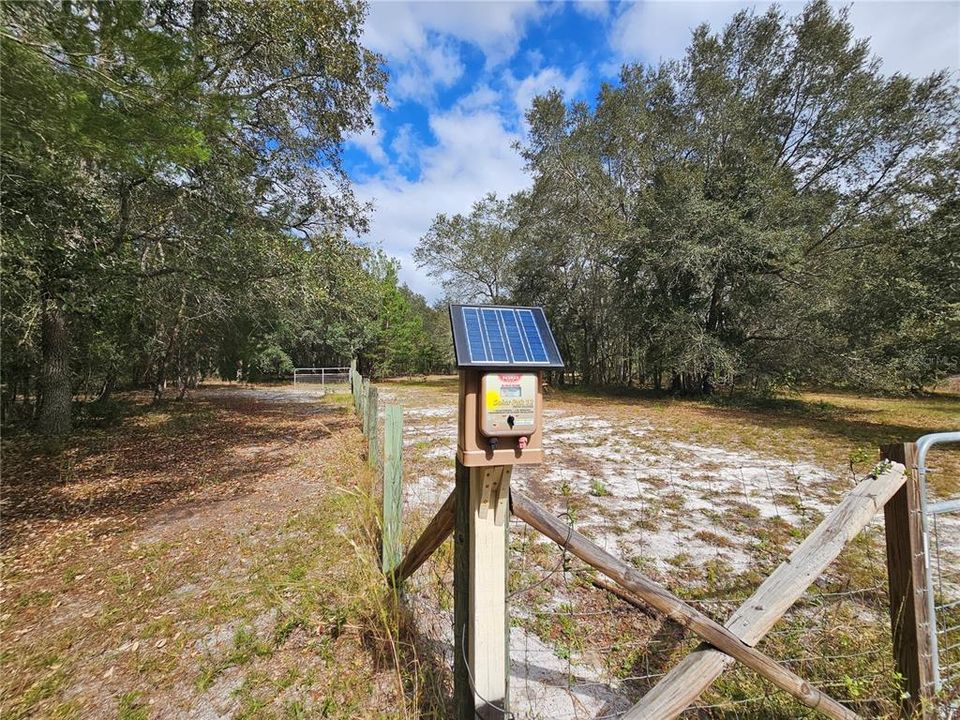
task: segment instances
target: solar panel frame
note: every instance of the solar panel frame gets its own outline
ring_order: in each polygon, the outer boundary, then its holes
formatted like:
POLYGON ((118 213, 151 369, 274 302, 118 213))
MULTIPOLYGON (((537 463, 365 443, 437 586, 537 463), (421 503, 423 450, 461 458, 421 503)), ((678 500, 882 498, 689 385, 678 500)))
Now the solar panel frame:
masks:
POLYGON ((563 369, 564 363, 542 308, 532 306, 470 305, 450 305, 449 309, 457 367, 556 369, 563 369))

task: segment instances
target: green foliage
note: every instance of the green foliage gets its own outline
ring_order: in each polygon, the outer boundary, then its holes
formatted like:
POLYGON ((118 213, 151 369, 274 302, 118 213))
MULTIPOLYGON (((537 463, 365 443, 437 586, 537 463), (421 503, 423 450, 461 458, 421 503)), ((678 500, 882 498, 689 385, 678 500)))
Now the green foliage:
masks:
POLYGON ((439 280, 446 291, 465 301, 479 301, 496 304, 503 301, 510 285, 518 250, 518 231, 516 205, 499 199, 492 193, 475 203, 469 215, 438 215, 414 252, 414 257, 420 267, 426 267, 430 275, 439 280))
POLYGON ((253 370, 262 375, 279 376, 292 373, 294 369, 294 365, 288 354, 279 346, 275 344, 269 344, 258 347, 253 357, 251 364, 253 370))
POLYGON ((533 189, 496 208, 497 224, 483 223, 480 208, 467 218, 438 217, 416 254, 462 300, 484 295, 467 277, 478 269, 460 260, 496 246, 514 269, 496 295, 547 308, 572 377, 586 384, 642 384, 683 392, 707 392, 737 386, 761 390, 810 382, 900 389, 921 387, 960 368, 960 287, 956 282, 960 251, 956 229, 960 170, 958 92, 945 71, 920 79, 882 73, 866 42, 855 40, 846 10, 832 10, 825 0, 813 0, 794 18, 775 6, 763 13, 740 11, 723 29, 696 28, 683 61, 622 68, 618 84, 603 86, 594 106, 567 104, 557 90, 535 99, 527 117, 531 129, 522 153, 534 178, 533 189))
POLYGON ((444 310, 429 307, 424 299, 398 283, 396 263, 381 254, 375 257, 370 267, 371 274, 378 279, 378 302, 379 312, 374 327, 372 342, 368 351, 364 355, 369 361, 373 374, 378 377, 413 373, 425 373, 447 368, 452 350, 450 346, 448 321, 444 310))
POLYGON ((344 238, 366 228, 365 209, 355 200, 340 161, 342 139, 369 126, 371 98, 384 98, 385 75, 379 58, 358 44, 366 6, 345 0, 317 3, 153 2, 14 3, 4 7, 2 37, 2 224, 2 356, 4 420, 32 415, 27 404, 36 397, 70 419, 70 396, 106 400, 117 384, 149 385, 158 400, 171 379, 182 393, 212 373, 228 379, 288 373, 294 365, 343 364, 364 351, 387 372, 433 367, 442 353, 423 340, 432 311, 405 289, 384 290, 384 277, 370 272, 371 253, 344 238), (66 346, 65 363, 55 351, 66 346))

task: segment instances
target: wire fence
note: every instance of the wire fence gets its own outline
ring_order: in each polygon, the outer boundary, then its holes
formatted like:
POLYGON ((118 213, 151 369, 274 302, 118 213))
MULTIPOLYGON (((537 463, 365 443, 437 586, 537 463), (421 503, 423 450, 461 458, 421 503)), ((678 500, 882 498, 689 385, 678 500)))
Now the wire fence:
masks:
MULTIPOLYGON (((537 496, 551 511, 722 625, 857 481, 821 474, 803 483, 799 466, 719 468, 716 452, 709 457, 709 472, 725 473, 726 481, 692 478, 690 462, 651 455, 654 476, 612 482, 609 470, 587 463, 571 464, 565 447, 546 473, 515 466, 513 485, 537 496), (633 482, 628 512, 614 508, 633 482), (698 497, 677 498, 679 487, 695 488, 698 497), (738 516, 717 511, 726 506, 738 516)), ((512 719, 620 718, 699 643, 697 637, 636 601, 632 604, 606 590, 597 572, 515 517, 510 521, 508 600, 510 623, 510 713, 512 719)), ((863 530, 764 637, 757 648, 864 717, 897 717, 904 686, 895 666, 882 514, 863 530)), ((414 397, 413 407, 404 406, 403 542, 407 550, 453 488, 453 413, 414 397)), ((404 600, 411 613, 417 644, 440 661, 433 698, 448 697, 453 650, 453 550, 449 539, 404 586, 404 600)), ((697 718, 811 718, 819 715, 739 664, 733 664, 682 716, 697 718)), ((957 518, 935 518, 931 533, 944 683, 956 686, 960 671, 960 577, 955 553, 960 549, 957 518)), ((573 442, 580 461, 618 451, 580 431, 573 442)), ((603 431, 603 423, 577 417, 568 419, 603 431)))
POLYGON ((930 533, 930 564, 929 569, 933 591, 935 627, 937 639, 940 684, 947 703, 951 704, 954 710, 960 710, 960 508, 954 508, 952 503, 936 503, 946 509, 929 513, 930 533))
MULTIPOLYGON (((571 556, 518 519, 511 520, 508 598, 511 621, 511 711, 514 718, 619 718, 698 643, 697 638, 655 613, 641 610, 595 585, 597 571, 571 556)), ((867 717, 896 717, 900 692, 894 666, 881 527, 874 525, 853 543, 761 642, 758 648, 867 717)), ((718 574, 724 563, 704 561, 676 562, 660 568, 640 555, 626 558, 697 608, 721 623, 748 597, 763 578, 788 554, 789 544, 777 552, 758 546, 754 564, 738 573, 718 574)), ((788 718, 817 717, 816 713, 739 666, 732 667, 683 716, 705 718, 788 718)), ((420 627, 433 628, 435 642, 452 641, 447 632, 451 618, 452 552, 437 554, 407 590, 420 627)), ((577 520, 576 501, 560 499, 562 506, 551 508, 577 520)))
POLYGON ((293 386, 309 386, 318 387, 324 390, 331 386, 347 386, 350 381, 350 367, 311 367, 309 368, 295 368, 293 374, 293 386))

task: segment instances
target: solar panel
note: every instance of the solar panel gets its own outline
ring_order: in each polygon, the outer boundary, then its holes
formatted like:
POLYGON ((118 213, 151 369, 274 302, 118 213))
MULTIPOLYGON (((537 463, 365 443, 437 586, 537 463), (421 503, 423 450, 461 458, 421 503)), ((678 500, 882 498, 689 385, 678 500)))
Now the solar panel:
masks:
POLYGON ((450 305, 450 313, 456 358, 458 367, 512 367, 563 368, 563 362, 542 308, 535 307, 483 306, 450 305))

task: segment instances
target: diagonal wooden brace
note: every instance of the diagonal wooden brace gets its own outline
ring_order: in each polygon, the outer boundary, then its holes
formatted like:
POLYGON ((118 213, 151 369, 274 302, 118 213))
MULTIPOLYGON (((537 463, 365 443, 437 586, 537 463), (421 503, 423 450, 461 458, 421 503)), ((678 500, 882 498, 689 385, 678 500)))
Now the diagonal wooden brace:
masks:
POLYGON ((402 582, 416 571, 450 535, 454 529, 455 511, 455 492, 451 493, 410 550, 393 572, 388 577, 388 583, 393 587, 398 587, 402 582))
MULTIPOLYGON (((879 475, 866 478, 834 508, 784 563, 777 568, 728 620, 725 627, 748 646, 755 646, 837 556, 846 544, 862 530, 905 482, 903 465, 895 463, 879 475)), ((701 644, 698 648, 671 669, 658 684, 624 715, 624 720, 639 720, 643 718, 666 719, 678 716, 729 667, 734 663, 734 658, 707 644, 701 644)))
MULTIPOLYGON (((856 720, 859 716, 766 655, 744 643, 733 633, 683 601, 623 561, 609 554, 538 504, 515 490, 511 495, 513 513, 568 551, 630 591, 675 622, 689 629, 718 649, 749 667, 808 706, 835 720, 856 720)), ((642 717, 658 717, 650 714, 642 717)))

